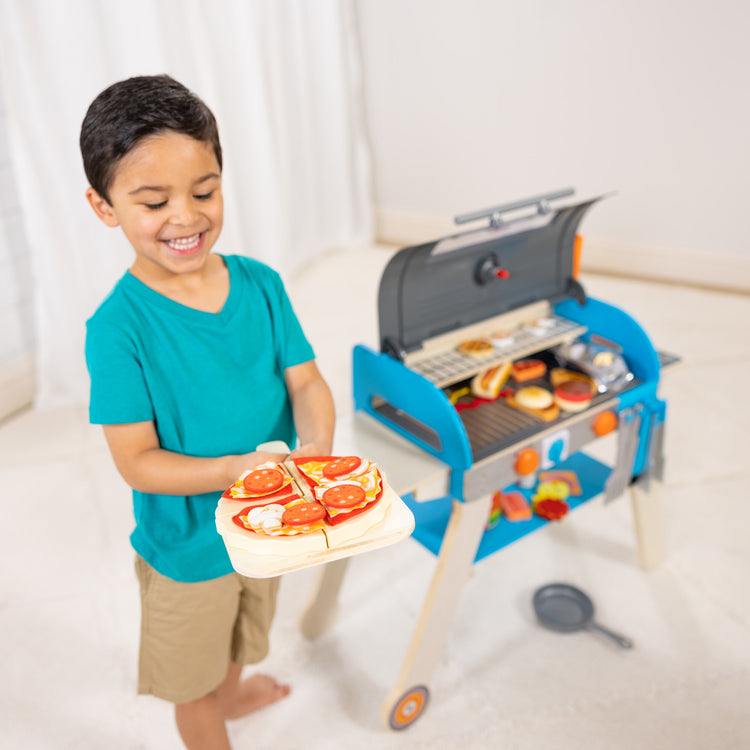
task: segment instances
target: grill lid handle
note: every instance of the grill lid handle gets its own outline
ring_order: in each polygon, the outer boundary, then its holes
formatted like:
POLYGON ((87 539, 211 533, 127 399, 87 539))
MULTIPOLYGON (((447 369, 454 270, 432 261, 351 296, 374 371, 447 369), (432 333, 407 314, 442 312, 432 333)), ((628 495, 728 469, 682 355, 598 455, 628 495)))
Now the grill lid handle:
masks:
POLYGON ((454 222, 459 225, 485 218, 490 218, 490 227, 500 227, 503 223, 502 214, 508 212, 536 205, 539 214, 547 214, 550 210, 549 201, 571 196, 575 192, 573 188, 569 187, 555 191, 505 204, 460 215, 454 218, 454 222))

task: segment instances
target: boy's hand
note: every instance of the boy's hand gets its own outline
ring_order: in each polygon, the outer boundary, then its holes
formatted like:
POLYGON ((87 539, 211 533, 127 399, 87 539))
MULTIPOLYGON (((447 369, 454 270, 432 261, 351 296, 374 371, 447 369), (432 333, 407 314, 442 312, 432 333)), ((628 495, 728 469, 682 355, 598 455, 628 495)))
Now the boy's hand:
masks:
POLYGON ((238 477, 246 471, 254 468, 259 465, 267 462, 280 463, 285 460, 286 454, 275 453, 263 451, 255 451, 250 453, 231 457, 229 471, 233 477, 230 483, 236 481, 238 477))

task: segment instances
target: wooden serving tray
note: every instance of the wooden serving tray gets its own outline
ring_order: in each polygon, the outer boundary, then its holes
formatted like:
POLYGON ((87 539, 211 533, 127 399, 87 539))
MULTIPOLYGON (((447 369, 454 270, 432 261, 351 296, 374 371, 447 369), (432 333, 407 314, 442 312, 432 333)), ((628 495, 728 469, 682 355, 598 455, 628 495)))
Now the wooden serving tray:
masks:
POLYGON ((376 506, 385 505, 385 516, 363 534, 345 543, 330 548, 324 547, 325 539, 318 545, 320 549, 295 550, 294 538, 270 538, 238 527, 231 519, 244 508, 242 500, 220 499, 216 512, 217 530, 222 537, 234 569, 240 574, 255 578, 271 577, 363 553, 393 544, 409 536, 414 529, 415 521, 413 513, 383 478, 383 494, 376 506), (275 555, 276 548, 283 550, 283 544, 289 544, 289 551, 275 555), (269 554, 269 542, 273 539, 273 554, 269 554))

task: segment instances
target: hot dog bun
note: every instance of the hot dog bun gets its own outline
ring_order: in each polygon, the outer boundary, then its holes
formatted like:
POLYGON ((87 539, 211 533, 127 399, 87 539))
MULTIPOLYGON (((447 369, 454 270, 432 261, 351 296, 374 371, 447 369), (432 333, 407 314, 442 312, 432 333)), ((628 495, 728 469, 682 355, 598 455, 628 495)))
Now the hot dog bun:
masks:
POLYGON ((480 372, 471 380, 471 389, 473 394, 481 398, 492 399, 496 399, 500 393, 509 376, 512 365, 508 362, 487 369, 480 372))

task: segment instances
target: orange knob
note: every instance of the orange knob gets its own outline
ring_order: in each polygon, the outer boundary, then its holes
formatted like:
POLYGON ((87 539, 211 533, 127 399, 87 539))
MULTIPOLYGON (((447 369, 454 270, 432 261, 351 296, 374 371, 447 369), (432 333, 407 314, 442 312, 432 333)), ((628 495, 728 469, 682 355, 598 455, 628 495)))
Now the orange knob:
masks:
POLYGON ((600 437, 608 434, 615 430, 618 421, 617 416, 614 412, 608 410, 600 413, 596 418, 593 424, 593 432, 600 437))
POLYGON ((515 462, 515 470, 518 475, 523 476, 527 476, 533 474, 539 466, 539 456, 536 450, 529 448, 524 448, 518 455, 515 462))

